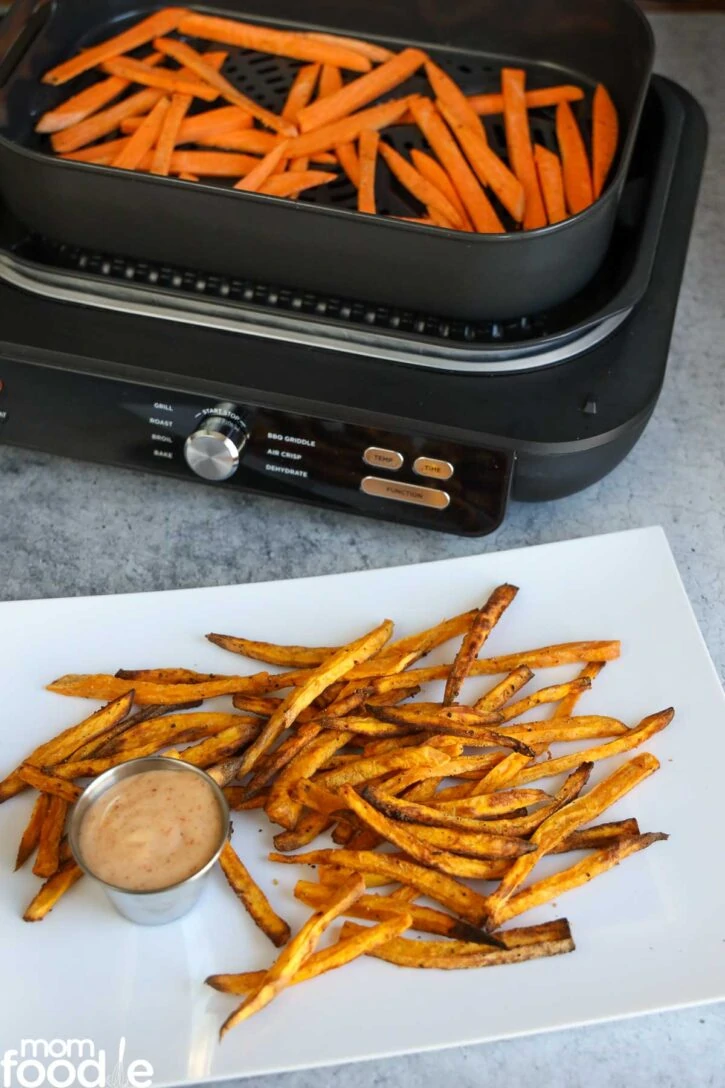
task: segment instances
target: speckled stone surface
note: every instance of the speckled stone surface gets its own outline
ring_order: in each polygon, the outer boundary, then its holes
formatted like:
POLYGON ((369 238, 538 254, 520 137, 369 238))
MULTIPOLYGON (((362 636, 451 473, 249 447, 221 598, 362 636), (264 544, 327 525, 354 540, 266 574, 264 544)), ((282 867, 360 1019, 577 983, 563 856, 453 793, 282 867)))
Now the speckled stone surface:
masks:
MULTIPOLYGON (((667 381, 652 422, 630 457, 604 481, 580 495, 546 505, 512 505, 502 529, 484 540, 463 540, 233 493, 0 447, 0 600, 120 592, 243 582, 385 566, 509 548, 652 524, 664 526, 720 676, 725 676, 725 128, 725 15, 690 16, 662 15, 653 18, 658 44, 657 70, 683 82, 707 107, 711 127, 710 150, 673 339, 667 381)), ((724 1086, 725 1005, 515 1041, 265 1079, 265 1088, 401 1085, 405 1088, 515 1086, 526 1083, 561 1088, 724 1086)))

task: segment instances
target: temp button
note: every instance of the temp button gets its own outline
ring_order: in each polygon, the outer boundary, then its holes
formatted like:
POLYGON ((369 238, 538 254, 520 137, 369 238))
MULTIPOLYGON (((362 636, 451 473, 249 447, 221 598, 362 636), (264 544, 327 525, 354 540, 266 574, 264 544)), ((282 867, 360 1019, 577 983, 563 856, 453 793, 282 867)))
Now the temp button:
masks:
POLYGON ((363 458, 364 462, 373 467, 384 469, 390 471, 397 471, 403 466, 404 460, 403 456, 397 451, 378 447, 371 446, 364 451, 363 458))
POLYGON ((418 457, 413 464, 413 469, 416 474, 424 477, 442 480, 448 480, 454 475, 454 466, 448 462, 438 459, 423 457, 418 457))
POLYGON ((368 476, 361 481, 360 489, 367 495, 443 510, 447 508, 450 503, 450 496, 444 491, 396 480, 391 480, 368 476))

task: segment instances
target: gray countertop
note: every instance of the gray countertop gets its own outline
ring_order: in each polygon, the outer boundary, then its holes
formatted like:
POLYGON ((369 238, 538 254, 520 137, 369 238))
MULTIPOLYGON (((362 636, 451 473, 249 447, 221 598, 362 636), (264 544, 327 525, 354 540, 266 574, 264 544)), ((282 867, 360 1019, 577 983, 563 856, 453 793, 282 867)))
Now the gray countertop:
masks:
MULTIPOLYGON (((635 450, 608 478, 582 494, 546 505, 513 504, 500 531, 482 540, 459 539, 212 489, 0 446, 0 600, 108 593, 244 582, 377 567, 521 546, 658 523, 665 528, 718 671, 725 677, 725 304, 725 15, 653 16, 658 43, 657 70, 683 83, 705 104, 711 125, 710 151, 673 338, 667 380, 653 419, 635 450)), ((448 1081, 462 1086, 513 1085, 536 1081, 543 1088, 663 1085, 725 1085, 722 1052, 725 1031, 724 1004, 627 1022, 496 1044, 264 1079, 265 1088, 402 1084, 409 1088, 429 1088, 448 1081)))

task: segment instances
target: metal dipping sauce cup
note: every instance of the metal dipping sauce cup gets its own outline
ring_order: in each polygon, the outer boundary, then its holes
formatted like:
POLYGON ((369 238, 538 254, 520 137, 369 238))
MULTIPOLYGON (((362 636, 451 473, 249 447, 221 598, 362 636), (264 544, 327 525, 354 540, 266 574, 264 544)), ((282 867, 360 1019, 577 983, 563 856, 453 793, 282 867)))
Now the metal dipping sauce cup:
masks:
POLYGON ((218 859, 229 833, 229 809, 225 796, 216 782, 203 770, 181 760, 158 756, 151 756, 130 760, 106 771, 89 784, 74 806, 69 827, 69 841, 74 857, 84 873, 102 885, 108 897, 118 912, 134 923, 145 925, 156 925, 174 921, 188 912, 198 900, 209 872, 218 859), (109 788, 126 778, 148 771, 160 773, 195 774, 207 783, 217 802, 221 817, 219 842, 215 851, 202 868, 184 880, 163 889, 136 891, 112 885, 98 877, 85 863, 79 844, 80 827, 87 811, 109 788))

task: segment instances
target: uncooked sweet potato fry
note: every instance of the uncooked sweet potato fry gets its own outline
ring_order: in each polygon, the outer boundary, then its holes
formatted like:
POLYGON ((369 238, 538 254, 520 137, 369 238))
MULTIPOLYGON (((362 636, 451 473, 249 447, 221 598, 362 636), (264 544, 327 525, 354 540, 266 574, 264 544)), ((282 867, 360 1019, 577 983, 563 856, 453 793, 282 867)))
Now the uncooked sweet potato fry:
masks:
POLYGON ((366 130, 360 135, 359 146, 359 175, 358 198, 358 211, 370 214, 376 214, 375 184, 379 141, 379 136, 376 130, 366 130))
POLYGON ((413 194, 417 200, 437 211, 453 224, 462 225, 460 217, 456 209, 444 195, 409 163, 391 146, 383 142, 380 146, 380 153, 391 171, 406 189, 413 194))
POLYGON ((337 92, 313 103, 299 112, 298 121, 301 133, 307 133, 329 125, 352 114, 384 94, 394 89, 411 77, 425 61, 425 54, 416 49, 406 49, 365 75, 347 84, 337 92))
POLYGON ((462 123, 448 108, 445 103, 437 102, 438 108, 450 126, 480 182, 490 188, 512 217, 519 223, 524 217, 525 203, 524 189, 520 181, 488 145, 485 136, 481 136, 478 130, 462 123))
POLYGON ((464 229, 472 230, 472 224, 461 199, 447 173, 437 161, 421 150, 414 147, 411 151, 411 157, 416 168, 430 183, 436 186, 456 209, 459 215, 464 229))
POLYGON ((408 98, 390 100, 380 106, 372 107, 299 136, 290 141, 290 153, 292 157, 311 155, 317 152, 338 148, 342 144, 358 139, 362 131, 369 129, 380 130, 395 122, 408 108, 408 98))
POLYGON ((46 111, 39 119, 35 126, 35 132, 48 134, 61 131, 81 122, 90 115, 96 113, 115 99, 129 87, 129 80, 113 76, 93 84, 51 110, 46 111))
POLYGON ((601 195, 617 151, 619 124, 616 108, 606 88, 603 84, 598 84, 593 97, 592 120, 592 182, 594 200, 601 195))
POLYGON ((237 191, 256 192, 275 172, 288 155, 288 142, 283 141, 266 154, 262 160, 254 167, 234 186, 237 191))
POLYGON ((561 156, 565 195, 567 207, 572 214, 576 214, 589 207, 594 200, 590 167, 583 139, 570 105, 566 101, 557 105, 556 118, 557 138, 561 156))
POLYGON ((160 89, 168 94, 176 93, 191 95, 210 102, 215 100, 220 93, 215 88, 191 75, 186 76, 182 73, 162 68, 155 68, 129 57, 118 57, 103 63, 103 71, 141 85, 160 89))
POLYGON ((313 96, 320 71, 320 64, 312 64, 303 66, 299 69, 291 85, 281 116, 292 123, 296 123, 297 115, 301 109, 309 103, 313 96))
POLYGON ((116 130, 123 119, 132 116, 144 116, 164 96, 160 89, 147 88, 106 109, 92 115, 79 123, 52 135, 51 140, 54 151, 60 154, 75 151, 100 139, 116 130))
POLYGON ((180 33, 192 38, 199 38, 314 63, 330 64, 360 72, 368 72, 371 67, 370 59, 363 55, 359 47, 354 49, 331 41, 321 40, 309 34, 278 30, 269 27, 197 13, 187 12, 180 22, 178 28, 180 33))
POLYGON ((370 42, 354 38, 319 32, 307 32, 304 36, 315 41, 343 47, 359 53, 363 56, 376 63, 382 63, 392 58, 394 54, 390 49, 370 42))
POLYGON ((165 97, 158 101, 149 114, 118 155, 111 165, 117 168, 134 170, 139 167, 147 154, 155 144, 170 106, 170 100, 165 97))
POLYGON ((525 94, 525 74, 523 69, 503 68, 502 73, 502 90, 504 102, 504 119, 509 159, 514 172, 524 188, 525 198, 525 207, 523 225, 525 229, 536 229, 546 225, 546 214, 537 176, 533 152, 525 94))
MULTIPOLYGON (((527 109, 543 108, 557 105, 560 101, 577 101, 584 98, 584 91, 580 88, 573 85, 557 85, 549 87, 527 90, 525 97, 527 109)), ((472 107, 479 116, 502 114, 504 110, 504 99, 502 94, 481 94, 468 97, 472 107)))
POLYGON ((537 143, 534 147, 534 156, 541 190, 549 224, 563 221, 567 217, 561 164, 557 155, 541 145, 537 143))
POLYGON ((181 8, 166 8, 151 15, 126 31, 90 48, 84 50, 75 57, 49 70, 43 77, 43 82, 55 85, 61 84, 101 64, 107 60, 130 52, 159 36, 164 35, 176 29, 186 12, 181 8))

